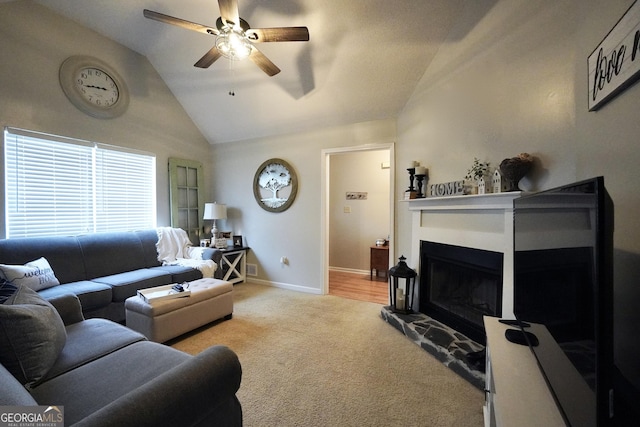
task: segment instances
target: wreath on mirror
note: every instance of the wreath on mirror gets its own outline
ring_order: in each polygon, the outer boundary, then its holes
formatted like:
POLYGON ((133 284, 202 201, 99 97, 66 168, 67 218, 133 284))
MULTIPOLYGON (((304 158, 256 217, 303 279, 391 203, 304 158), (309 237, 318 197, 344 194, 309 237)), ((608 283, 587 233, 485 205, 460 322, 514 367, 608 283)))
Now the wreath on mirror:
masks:
POLYGON ((298 184, 296 173, 289 163, 279 158, 272 158, 262 163, 257 169, 254 177, 253 188, 254 196, 258 204, 264 209, 270 212, 283 212, 291 206, 296 197, 298 184))

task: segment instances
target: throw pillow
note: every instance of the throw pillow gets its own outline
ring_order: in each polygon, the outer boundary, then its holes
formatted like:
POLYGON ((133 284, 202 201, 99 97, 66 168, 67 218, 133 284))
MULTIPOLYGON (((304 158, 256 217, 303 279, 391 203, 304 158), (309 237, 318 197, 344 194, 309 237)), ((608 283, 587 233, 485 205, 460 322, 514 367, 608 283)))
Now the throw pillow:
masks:
POLYGON ((12 283, 2 278, 0 278, 0 304, 2 304, 10 297, 14 294, 17 289, 17 286, 16 286, 12 283))
POLYGON ((66 331, 62 320, 55 308, 34 291, 27 287, 19 285, 3 304, 0 304, 0 363, 19 381, 27 387, 33 386, 43 379, 58 357, 66 342, 66 331))
POLYGON ((0 264, 0 277, 12 282, 17 285, 24 285, 36 291, 55 286, 60 284, 47 260, 43 257, 23 265, 10 265, 0 264))

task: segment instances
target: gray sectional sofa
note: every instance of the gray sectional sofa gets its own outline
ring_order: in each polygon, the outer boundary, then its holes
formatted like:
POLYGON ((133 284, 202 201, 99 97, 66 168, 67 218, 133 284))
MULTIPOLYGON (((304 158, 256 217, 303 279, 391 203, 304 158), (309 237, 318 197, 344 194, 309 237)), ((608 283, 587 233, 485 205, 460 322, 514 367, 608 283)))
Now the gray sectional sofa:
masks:
MULTIPOLYGON (((133 232, 118 232, 87 234, 74 237, 22 238, 0 240, 0 264, 22 265, 44 256, 60 284, 37 291, 46 299, 69 293, 76 295, 81 303, 84 317, 88 318, 101 317, 121 323, 125 321, 124 301, 135 294, 140 289, 203 278, 201 272, 189 267, 174 265, 163 266, 158 260, 156 244, 158 240, 157 230, 153 229, 133 232)), ((203 253, 203 258, 212 260, 219 265, 222 253, 215 249, 207 248, 203 253)))
POLYGON ((69 294, 51 297, 48 301, 30 288, 3 283, 0 291, 0 406, 30 407, 56 405, 55 410, 63 410, 65 426, 242 426, 242 409, 236 395, 241 379, 241 368, 237 356, 225 346, 212 346, 195 357, 163 345, 147 341, 142 335, 114 322, 104 319, 83 319, 79 298, 69 294))

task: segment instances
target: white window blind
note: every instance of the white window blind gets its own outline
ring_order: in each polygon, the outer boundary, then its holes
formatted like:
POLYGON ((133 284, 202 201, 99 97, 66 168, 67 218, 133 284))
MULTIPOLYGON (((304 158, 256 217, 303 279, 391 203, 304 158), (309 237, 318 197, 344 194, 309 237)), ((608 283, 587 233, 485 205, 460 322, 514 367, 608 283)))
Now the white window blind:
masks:
POLYGON ((151 228, 156 226, 155 173, 155 155, 94 143, 5 127, 4 137, 5 157, 5 181, 6 237, 34 237, 60 235, 74 235, 91 232, 122 231, 151 228))

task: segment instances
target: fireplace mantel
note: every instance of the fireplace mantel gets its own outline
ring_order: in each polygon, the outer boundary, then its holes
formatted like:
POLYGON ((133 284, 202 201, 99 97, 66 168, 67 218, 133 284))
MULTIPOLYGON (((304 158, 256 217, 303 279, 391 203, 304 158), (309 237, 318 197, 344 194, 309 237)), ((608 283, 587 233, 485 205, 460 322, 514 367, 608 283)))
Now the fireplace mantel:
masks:
POLYGON ((420 198, 405 201, 409 204, 409 210, 413 211, 420 210, 466 210, 489 209, 497 209, 512 208, 514 199, 523 194, 519 191, 513 192, 494 193, 478 195, 466 195, 420 198))
POLYGON ((412 214, 412 258, 415 264, 419 264, 420 241, 428 241, 503 253, 503 284, 502 317, 513 317, 513 200, 521 196, 522 192, 511 192, 476 195, 433 197, 414 199, 406 201, 412 214))

